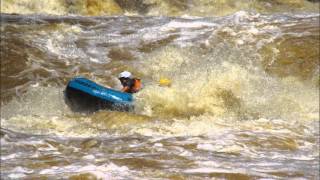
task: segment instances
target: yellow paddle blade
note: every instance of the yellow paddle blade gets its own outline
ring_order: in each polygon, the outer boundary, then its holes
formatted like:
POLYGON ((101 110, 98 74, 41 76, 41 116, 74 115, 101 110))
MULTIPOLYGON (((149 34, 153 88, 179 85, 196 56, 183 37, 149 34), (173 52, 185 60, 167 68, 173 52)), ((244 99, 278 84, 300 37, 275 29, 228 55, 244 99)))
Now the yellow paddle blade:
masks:
POLYGON ((171 84, 171 80, 170 80, 166 78, 161 78, 159 81, 159 85, 162 86, 170 86, 171 84))

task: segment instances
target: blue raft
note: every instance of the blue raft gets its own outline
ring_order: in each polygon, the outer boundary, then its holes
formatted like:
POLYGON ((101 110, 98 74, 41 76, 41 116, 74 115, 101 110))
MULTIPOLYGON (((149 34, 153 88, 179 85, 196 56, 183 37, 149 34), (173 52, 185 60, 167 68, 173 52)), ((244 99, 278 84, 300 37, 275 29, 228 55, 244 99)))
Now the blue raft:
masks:
POLYGON ((133 98, 132 94, 127 93, 119 91, 104 87, 94 82, 83 77, 76 77, 71 79, 68 84, 65 90, 65 101, 73 111, 78 112, 88 112, 88 113, 97 111, 103 109, 113 110, 118 111, 129 111, 133 110, 133 98))

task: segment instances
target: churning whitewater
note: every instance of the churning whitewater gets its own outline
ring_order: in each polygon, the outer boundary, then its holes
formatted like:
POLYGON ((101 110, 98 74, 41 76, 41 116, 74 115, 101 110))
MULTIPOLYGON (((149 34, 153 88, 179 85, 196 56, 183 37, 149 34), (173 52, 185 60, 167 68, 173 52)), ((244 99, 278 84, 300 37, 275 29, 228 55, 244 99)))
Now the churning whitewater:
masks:
POLYGON ((45 8, 43 4, 25 0, 18 3, 5 0, 1 12, 1 178, 9 179, 161 179, 319 179, 319 173, 319 32, 319 12, 314 8, 319 2, 299 1, 294 4, 283 1, 279 4, 256 2, 245 6, 245 1, 234 4, 219 2, 225 11, 206 1, 192 2, 178 1, 173 5, 166 1, 145 1, 130 3, 123 1, 105 1, 85 6, 74 0, 72 5, 66 5, 59 1, 54 1, 45 8), (143 89, 134 95, 134 112, 122 112, 102 110, 92 114, 73 113, 64 101, 64 92, 67 82, 75 76, 83 76, 105 86, 120 90, 121 86, 117 75, 124 70, 130 71, 143 82, 143 89), (158 81, 165 78, 172 83, 162 87, 158 81), (268 10, 267 6, 274 7, 274 11, 268 10), (113 7, 109 12, 106 7, 113 7), (192 9, 188 15, 187 9, 192 9))

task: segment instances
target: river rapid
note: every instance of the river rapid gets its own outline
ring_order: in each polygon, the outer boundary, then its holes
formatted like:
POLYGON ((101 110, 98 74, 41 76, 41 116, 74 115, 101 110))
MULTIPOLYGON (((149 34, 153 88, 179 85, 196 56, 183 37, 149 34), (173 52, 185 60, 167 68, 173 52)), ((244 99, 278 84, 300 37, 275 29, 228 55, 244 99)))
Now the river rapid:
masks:
POLYGON ((1 179, 207 179, 319 179, 319 56, 320 36, 318 2, 301 1, 301 7, 286 1, 276 4, 262 4, 258 1, 250 4, 240 1, 232 5, 229 1, 221 1, 219 5, 205 1, 171 1, 151 1, 135 1, 131 4, 125 1, 103 1, 113 3, 113 8, 102 4, 94 4, 101 9, 87 8, 85 12, 76 1, 65 1, 75 6, 50 4, 44 6, 42 1, 36 2, 24 0, 19 3, 8 1, 2 5, 1 26, 1 179), (63 91, 68 81, 75 76, 83 76, 109 87, 120 90, 121 86, 117 78, 119 72, 127 70, 143 80, 144 88, 134 95, 135 103, 135 112, 114 112, 105 110, 90 114, 73 113, 64 102, 63 91), (164 78, 171 80, 170 86, 161 86, 158 81, 164 78))

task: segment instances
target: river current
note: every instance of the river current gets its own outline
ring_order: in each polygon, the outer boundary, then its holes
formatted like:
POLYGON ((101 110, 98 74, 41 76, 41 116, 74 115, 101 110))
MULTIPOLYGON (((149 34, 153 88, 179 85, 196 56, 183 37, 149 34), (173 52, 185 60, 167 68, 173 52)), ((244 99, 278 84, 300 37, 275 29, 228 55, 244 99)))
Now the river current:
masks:
POLYGON ((179 10, 169 9, 165 12, 158 10, 159 6, 151 6, 146 13, 140 6, 133 13, 123 10, 118 14, 89 16, 81 14, 52 13, 45 11, 39 14, 21 9, 15 14, 11 14, 13 5, 7 4, 1 16, 1 179, 209 179, 319 179, 319 31, 319 12, 311 9, 320 3, 306 1, 303 11, 292 12, 283 5, 278 7, 281 11, 263 11, 255 6, 255 10, 228 9, 213 15, 209 12, 217 12, 211 5, 204 11, 197 11, 195 4, 189 14, 183 5, 176 4, 179 10), (103 110, 92 114, 73 113, 64 102, 63 91, 68 81, 75 76, 84 76, 102 85, 119 89, 118 72, 129 70, 143 81, 144 88, 134 95, 135 103, 135 112, 119 112, 103 110), (170 86, 161 86, 158 81, 164 78, 171 80, 170 86))

